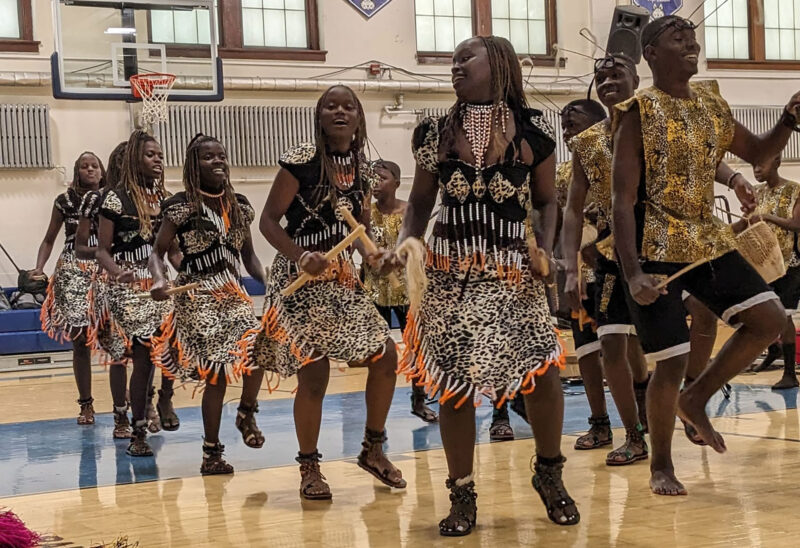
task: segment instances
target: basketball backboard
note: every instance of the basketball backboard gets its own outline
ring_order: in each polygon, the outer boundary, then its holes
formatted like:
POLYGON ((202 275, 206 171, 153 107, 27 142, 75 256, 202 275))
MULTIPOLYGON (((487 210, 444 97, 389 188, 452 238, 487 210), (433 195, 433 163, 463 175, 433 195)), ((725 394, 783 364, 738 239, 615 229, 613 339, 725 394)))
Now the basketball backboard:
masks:
POLYGON ((132 75, 144 73, 172 73, 178 78, 169 97, 169 101, 221 101, 223 97, 222 64, 217 54, 217 18, 213 0, 127 0, 123 2, 104 0, 52 0, 55 41, 55 52, 51 58, 53 94, 58 99, 134 100, 129 80, 132 75))

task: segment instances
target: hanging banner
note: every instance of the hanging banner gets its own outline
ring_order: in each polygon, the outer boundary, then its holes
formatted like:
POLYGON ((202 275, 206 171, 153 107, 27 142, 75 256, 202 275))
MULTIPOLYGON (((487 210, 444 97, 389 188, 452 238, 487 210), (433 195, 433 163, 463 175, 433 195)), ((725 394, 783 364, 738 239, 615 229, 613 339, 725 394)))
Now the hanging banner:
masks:
POLYGON ((683 0, 633 0, 633 3, 638 6, 648 10, 650 12, 653 19, 657 19, 661 17, 672 15, 679 11, 683 6, 683 0))
POLYGON ((370 18, 388 4, 392 0, 348 0, 346 1, 354 7, 366 17, 370 18))

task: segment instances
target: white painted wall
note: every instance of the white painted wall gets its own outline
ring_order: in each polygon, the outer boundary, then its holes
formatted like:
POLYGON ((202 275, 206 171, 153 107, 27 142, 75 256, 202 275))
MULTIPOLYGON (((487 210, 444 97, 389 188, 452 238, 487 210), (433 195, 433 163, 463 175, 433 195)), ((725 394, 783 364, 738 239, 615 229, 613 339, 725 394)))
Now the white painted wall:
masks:
MULTIPOLYGON (((105 157, 118 142, 125 139, 130 130, 130 114, 125 103, 93 101, 55 101, 49 88, 21 87, 0 87, 0 103, 48 103, 51 107, 54 158, 59 170, 0 171, 0 240, 23 267, 33 267, 37 248, 48 222, 53 199, 63 188, 63 172, 71 173, 74 160, 82 150, 92 150, 105 157)), ((370 20, 366 20, 344 0, 319 0, 322 48, 329 52, 326 63, 235 60, 225 60, 226 76, 245 76, 310 78, 370 60, 445 79, 449 79, 449 65, 418 65, 415 56, 415 32, 412 0, 394 0, 370 20)), ((732 105, 782 105, 797 88, 797 71, 766 72, 708 71, 703 69, 698 77, 719 79, 724 94, 732 105)), ((370 136, 381 156, 397 161, 403 169, 405 181, 403 192, 407 192, 413 169, 409 140, 415 121, 413 116, 386 117, 382 108, 394 101, 391 93, 368 93, 361 97, 366 110, 370 136)), ((599 55, 589 43, 577 34, 582 27, 589 28, 602 45, 606 42, 613 6, 630 2, 610 0, 557 0, 559 43, 565 48, 590 56, 599 55)), ((53 33, 49 0, 34 0, 34 33, 43 46, 38 54, 0 53, 0 71, 49 72, 49 57, 53 50, 53 33)), ((591 62, 587 57, 565 52, 566 66, 562 69, 536 67, 532 82, 538 85, 558 81, 590 83, 591 62)), ((265 200, 274 169, 233 170, 238 189, 247 195, 259 211, 265 200)), ((317 94, 295 93, 228 92, 225 103, 313 105, 317 94)), ((454 98, 450 94, 405 94, 406 107, 449 106, 454 98)), ((0 256, 0 285, 14 284, 16 276, 7 260, 0 256)), ((256 236, 257 251, 265 263, 271 262, 274 253, 261 237, 256 236)), ((338 78, 359 79, 367 78, 363 70, 342 73, 338 78)), ((785 166, 785 175, 800 179, 800 167, 785 166)), ((684 13, 689 14, 702 0, 685 0, 684 13)), ((649 72, 642 64, 642 86, 650 85, 649 72)), ((577 97, 559 96, 551 98, 560 105, 577 97)), ((543 98, 532 96, 533 105, 549 104, 543 98)), ((411 79, 395 69, 393 79, 411 79)), ((179 173, 170 170, 169 181, 178 181, 179 173)))

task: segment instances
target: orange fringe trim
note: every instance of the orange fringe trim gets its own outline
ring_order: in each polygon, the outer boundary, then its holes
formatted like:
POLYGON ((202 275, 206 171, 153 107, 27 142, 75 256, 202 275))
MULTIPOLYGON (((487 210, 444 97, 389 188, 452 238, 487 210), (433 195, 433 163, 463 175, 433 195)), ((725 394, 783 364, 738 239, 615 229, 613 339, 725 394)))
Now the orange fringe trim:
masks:
POLYGON ((517 285, 521 284, 525 271, 520 269, 515 265, 507 265, 500 262, 488 261, 487 254, 480 252, 458 258, 436 253, 427 246, 427 251, 426 266, 433 269, 447 272, 451 271, 452 260, 456 262, 458 266, 458 270, 463 273, 468 272, 471 268, 484 273, 487 269, 487 262, 494 263, 494 268, 497 274, 498 278, 505 281, 511 285, 517 285))
POLYGON ((423 329, 414 314, 409 313, 403 337, 405 348, 398 364, 397 374, 405 376, 406 380, 424 388, 429 398, 433 398, 439 393, 439 403, 443 404, 460 395, 454 407, 458 410, 471 396, 475 407, 479 406, 482 400, 481 396, 487 396, 496 401, 495 405, 498 409, 508 400, 514 398, 517 393, 530 394, 535 390, 535 377, 545 375, 552 365, 564 370, 566 362, 566 353, 559 332, 555 330, 558 346, 548 358, 537 365, 516 381, 507 387, 498 398, 493 389, 480 389, 475 385, 449 377, 440 368, 427 364, 422 333, 423 329))

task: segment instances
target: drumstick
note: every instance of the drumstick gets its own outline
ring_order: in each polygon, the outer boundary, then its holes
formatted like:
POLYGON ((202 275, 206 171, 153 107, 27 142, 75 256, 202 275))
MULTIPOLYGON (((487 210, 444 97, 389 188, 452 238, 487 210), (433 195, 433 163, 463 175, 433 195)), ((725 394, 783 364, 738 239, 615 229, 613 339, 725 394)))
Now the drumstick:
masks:
POLYGON ((659 290, 662 289, 668 285, 672 281, 691 270, 709 261, 711 259, 705 258, 696 261, 686 266, 667 278, 667 279, 659 283, 655 288, 659 290))
MULTIPOLYGON (((365 227, 359 224, 351 233, 329 251, 325 255, 325 259, 329 261, 333 260, 356 240, 365 235, 365 227)), ((306 272, 302 272, 298 278, 287 287, 281 291, 282 296, 287 297, 294 293, 314 277, 306 272)))
MULTIPOLYGON (((197 282, 196 282, 168 289, 165 293, 169 296, 193 290, 199 288, 200 284, 197 282)), ((137 295, 138 298, 143 299, 152 298, 151 292, 145 292, 137 295)))
MULTIPOLYGON (((361 226, 351 213, 351 211, 344 207, 341 207, 337 209, 341 215, 352 230, 355 230, 357 226, 361 226)), ((358 238, 362 241, 365 248, 368 253, 377 253, 378 249, 374 242, 367 236, 365 232, 363 237, 358 238)), ((399 289, 404 286, 393 271, 388 274, 388 279, 391 285, 395 289, 399 289)))

